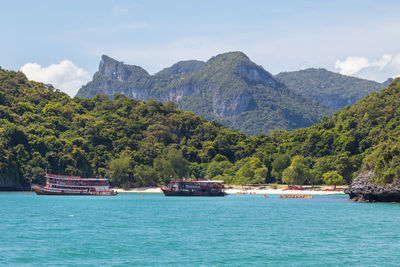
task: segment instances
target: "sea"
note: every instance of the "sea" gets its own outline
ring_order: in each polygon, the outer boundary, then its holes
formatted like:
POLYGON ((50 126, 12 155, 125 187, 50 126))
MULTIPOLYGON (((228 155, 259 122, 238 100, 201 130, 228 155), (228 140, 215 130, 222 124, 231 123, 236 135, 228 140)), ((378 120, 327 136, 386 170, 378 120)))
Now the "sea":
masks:
POLYGON ((316 196, 312 199, 281 199, 276 194, 266 198, 262 195, 229 195, 225 197, 166 197, 161 194, 120 194, 116 196, 39 196, 31 192, 0 193, 0 265, 9 266, 392 266, 400 264, 400 204, 384 203, 363 203, 349 202, 347 195, 316 196))

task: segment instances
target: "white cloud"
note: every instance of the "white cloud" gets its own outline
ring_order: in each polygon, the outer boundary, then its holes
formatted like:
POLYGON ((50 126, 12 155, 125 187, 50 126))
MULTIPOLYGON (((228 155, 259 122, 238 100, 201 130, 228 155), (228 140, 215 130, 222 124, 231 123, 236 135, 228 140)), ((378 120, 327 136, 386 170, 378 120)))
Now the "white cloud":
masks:
POLYGON ((46 67, 43 67, 37 63, 28 63, 21 67, 21 71, 26 75, 28 79, 51 84, 55 87, 66 93, 72 97, 75 96, 79 88, 90 80, 91 77, 89 73, 73 64, 70 60, 64 60, 59 63, 50 65, 46 67))
POLYGON ((385 54, 379 59, 375 60, 371 60, 365 57, 355 57, 349 56, 343 61, 337 60, 335 64, 335 70, 342 74, 356 76, 362 78, 374 80, 382 82, 389 78, 394 78, 400 76, 400 54, 396 55, 385 54))
POLYGON ((339 72, 342 74, 346 75, 350 75, 354 74, 358 72, 369 65, 368 59, 367 59, 363 57, 348 57, 343 61, 337 60, 335 64, 335 69, 340 71, 339 72))

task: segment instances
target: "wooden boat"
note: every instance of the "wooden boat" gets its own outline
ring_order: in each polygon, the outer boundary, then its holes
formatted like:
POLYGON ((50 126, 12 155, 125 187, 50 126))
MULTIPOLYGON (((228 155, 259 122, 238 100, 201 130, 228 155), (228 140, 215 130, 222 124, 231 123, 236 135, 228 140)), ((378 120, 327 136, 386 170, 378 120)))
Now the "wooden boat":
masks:
POLYGON ((182 180, 172 180, 168 186, 160 188, 165 196, 199 196, 222 197, 228 195, 224 190, 223 181, 201 180, 194 180, 190 181, 182 180))
POLYGON ((44 186, 36 185, 32 184, 31 187, 36 193, 38 195, 105 195, 105 196, 118 194, 114 190, 110 189, 109 180, 105 178, 82 178, 79 176, 73 176, 50 174, 46 174, 46 185, 44 186))

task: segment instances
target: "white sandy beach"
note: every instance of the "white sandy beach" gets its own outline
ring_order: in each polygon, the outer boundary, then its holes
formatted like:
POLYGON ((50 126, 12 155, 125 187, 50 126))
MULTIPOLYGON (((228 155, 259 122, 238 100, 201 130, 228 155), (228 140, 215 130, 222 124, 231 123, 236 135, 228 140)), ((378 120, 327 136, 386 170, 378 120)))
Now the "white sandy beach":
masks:
MULTIPOLYGON (((247 189, 235 188, 229 188, 224 190, 229 194, 260 194, 265 195, 274 194, 281 195, 285 194, 308 195, 327 195, 340 194, 344 194, 343 191, 326 191, 304 190, 293 190, 273 189, 245 188, 247 189)), ((127 190, 120 188, 112 188, 119 193, 161 193, 161 189, 157 187, 144 187, 140 188, 134 188, 127 190)))
POLYGON ((132 188, 127 190, 120 188, 113 188, 113 190, 119 193, 162 193, 161 189, 158 187, 142 187, 138 188, 132 188))
POLYGON ((343 191, 324 191, 304 190, 293 190, 273 189, 250 189, 246 190, 234 189, 226 189, 228 190, 224 190, 229 194, 239 194, 243 193, 248 194, 263 194, 270 195, 268 194, 286 195, 290 194, 301 195, 327 195, 340 194, 344 194, 343 191))

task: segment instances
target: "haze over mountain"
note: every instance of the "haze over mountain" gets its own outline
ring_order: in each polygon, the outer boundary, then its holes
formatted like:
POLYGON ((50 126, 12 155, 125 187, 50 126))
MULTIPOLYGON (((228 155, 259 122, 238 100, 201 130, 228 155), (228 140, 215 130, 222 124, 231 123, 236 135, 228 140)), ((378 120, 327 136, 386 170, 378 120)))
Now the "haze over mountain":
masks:
POLYGON ((383 88, 387 87, 393 79, 389 79, 383 83, 344 75, 326 70, 322 68, 311 68, 303 70, 290 72, 282 72, 274 76, 283 82, 291 89, 300 94, 305 95, 317 102, 323 104, 336 111, 354 103, 358 100, 372 92, 381 90, 383 88))
POLYGON ((106 56, 102 56, 98 71, 93 75, 93 80, 79 90, 77 96, 87 98, 100 94, 105 94, 112 97, 116 93, 123 94, 131 98, 147 100, 152 98, 163 102, 170 101, 176 102, 180 108, 192 111, 196 114, 210 120, 217 120, 229 127, 251 134, 265 133, 275 129, 291 130, 312 125, 320 120, 322 116, 331 114, 329 109, 313 101, 306 96, 301 95, 288 88, 260 66, 254 63, 244 54, 240 52, 228 52, 211 58, 207 62, 195 61, 182 61, 153 75, 148 74, 144 69, 138 66, 128 65, 106 56))

